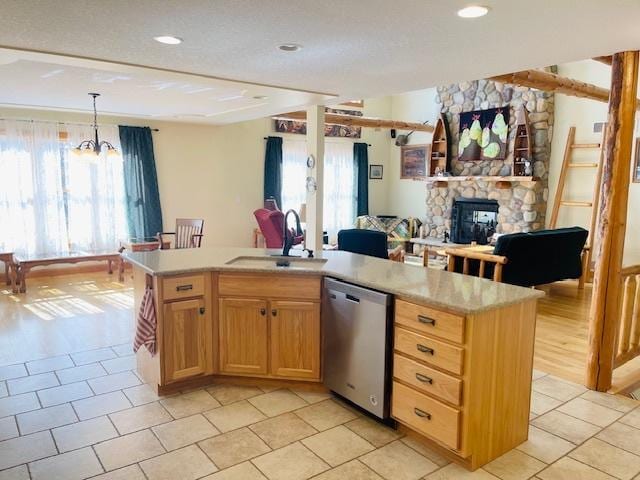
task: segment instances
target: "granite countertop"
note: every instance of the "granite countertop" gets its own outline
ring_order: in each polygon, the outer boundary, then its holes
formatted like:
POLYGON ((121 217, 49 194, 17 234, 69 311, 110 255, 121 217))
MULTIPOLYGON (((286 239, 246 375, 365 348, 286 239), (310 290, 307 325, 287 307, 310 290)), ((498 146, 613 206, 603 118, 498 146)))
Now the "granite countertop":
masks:
MULTIPOLYGON (((326 259, 326 263, 308 268, 295 268, 277 267, 273 264, 244 266, 226 264, 238 257, 254 257, 278 254, 278 250, 247 248, 220 248, 210 248, 171 250, 159 250, 148 252, 123 252, 123 258, 151 274, 161 276, 206 271, 219 271, 280 273, 289 275, 310 274, 328 276, 373 289, 427 303, 434 306, 466 314, 476 313, 541 297, 544 292, 465 275, 396 262, 342 251, 317 252, 316 257, 326 259)), ((292 254, 302 253, 294 250, 292 254)))

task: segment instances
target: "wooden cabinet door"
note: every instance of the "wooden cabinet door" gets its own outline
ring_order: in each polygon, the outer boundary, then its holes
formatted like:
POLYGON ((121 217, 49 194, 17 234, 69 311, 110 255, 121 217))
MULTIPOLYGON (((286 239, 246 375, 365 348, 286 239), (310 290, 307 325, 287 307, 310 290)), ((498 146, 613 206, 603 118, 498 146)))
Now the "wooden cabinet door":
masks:
POLYGON ((211 324, 208 313, 205 309, 205 301, 203 297, 194 299, 165 303, 163 308, 164 356, 165 382, 170 382, 207 373, 207 359, 211 353, 212 345, 209 345, 207 331, 211 324))
POLYGON ((224 373, 234 373, 264 375, 268 374, 268 327, 267 304, 266 300, 249 299, 221 298, 219 304, 219 340, 220 370, 224 373))
POLYGON ((271 367, 271 374, 275 376, 306 379, 320 379, 320 303, 299 301, 270 301, 271 334, 270 341, 271 367))

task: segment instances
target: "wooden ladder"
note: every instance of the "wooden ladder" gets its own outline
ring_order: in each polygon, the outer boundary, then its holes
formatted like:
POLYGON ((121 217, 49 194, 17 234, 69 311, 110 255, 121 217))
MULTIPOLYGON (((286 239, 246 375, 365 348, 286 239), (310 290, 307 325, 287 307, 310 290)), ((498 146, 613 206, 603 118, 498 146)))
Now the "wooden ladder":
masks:
MULTIPOLYGON (((555 195, 549 227, 552 229, 556 228, 559 212, 561 206, 570 207, 580 207, 591 208, 591 212, 589 234, 585 248, 586 252, 586 257, 584 263, 590 271, 593 251, 593 239, 597 221, 601 184, 603 164, 603 151, 601 143, 575 143, 575 126, 570 126, 568 134, 564 154, 562 166, 555 195), (595 168, 596 172, 593 196, 591 202, 568 200, 563 199, 567 177, 569 170, 574 168, 595 168), (572 154, 575 149, 600 149, 600 156, 598 163, 576 162, 572 162, 572 154)), ((603 140, 606 129, 606 126, 603 132, 603 140)))

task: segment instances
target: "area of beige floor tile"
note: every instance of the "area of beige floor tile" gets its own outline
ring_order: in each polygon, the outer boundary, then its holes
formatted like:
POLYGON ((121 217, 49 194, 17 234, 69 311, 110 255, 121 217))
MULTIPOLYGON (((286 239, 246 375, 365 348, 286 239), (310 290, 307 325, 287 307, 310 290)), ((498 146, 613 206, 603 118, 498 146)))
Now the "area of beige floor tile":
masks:
POLYGON ((314 478, 314 480, 382 480, 382 478, 372 470, 361 462, 357 460, 353 460, 349 462, 325 472, 314 478))
POLYGON ((135 386, 141 383, 138 377, 129 371, 117 373, 87 380, 87 382, 91 388, 97 395, 127 388, 135 386))
POLYGON ((213 474, 204 478, 203 480, 266 480, 266 478, 251 462, 247 461, 247 462, 242 463, 213 474))
POLYGON ((533 390, 535 391, 564 402, 569 400, 583 393, 587 390, 584 386, 569 382, 550 375, 548 375, 533 381, 533 390))
POLYGON ((623 417, 620 421, 620 422, 634 427, 640 429, 640 408, 637 408, 623 417))
POLYGON ((102 361, 101 364, 104 369, 110 374, 132 370, 136 369, 136 355, 127 355, 129 356, 120 357, 108 360, 102 361))
POLYGON ((344 426, 340 425, 307 438, 300 442, 307 447, 331 466, 336 466, 358 457, 375 449, 375 447, 365 440, 344 426))
POLYGON ((330 467, 298 441, 287 446, 257 458, 252 461, 258 468, 262 472, 271 480, 305 480, 313 476, 328 470, 330 467))
POLYGON ((583 398, 578 397, 557 408, 557 411, 559 411, 588 422, 599 426, 604 427, 612 423, 622 416, 622 413, 587 400, 583 398))
POLYGON ((634 428, 625 424, 618 422, 608 427, 598 434, 596 437, 606 442, 640 456, 640 430, 634 428))
POLYGON ((104 472, 93 450, 89 447, 43 459, 29 464, 29 468, 32 480, 82 480, 104 472))
POLYGON ((145 475, 137 464, 126 467, 94 477, 90 480, 146 480, 145 475))
POLYGON ((220 384, 207 388, 207 391, 223 405, 227 405, 238 401, 247 399, 264 393, 259 387, 225 384, 220 384))
POLYGON ((96 364, 89 364, 56 371, 56 375, 60 381, 61 384, 66 384, 94 378, 106 375, 108 374, 100 364, 94 363, 96 364))
POLYGON ((102 348, 100 349, 93 350, 82 352, 74 353, 70 354, 73 361, 76 365, 83 365, 97 362, 114 358, 116 357, 116 355, 111 348, 102 348))
POLYGON ((137 386, 131 387, 123 390, 123 392, 134 406, 138 406, 160 400, 161 399, 149 385, 143 384, 137 386))
POLYGON ((199 442, 198 444, 207 455, 208 455, 218 468, 223 469, 245 461, 271 451, 267 444, 263 442, 260 438, 247 428, 242 428, 237 430, 216 436, 210 439, 199 442))
POLYGON ((129 433, 172 421, 173 418, 160 403, 156 402, 147 404, 110 414, 109 417, 121 435, 129 433))
POLYGON ((97 444, 94 448, 103 465, 107 471, 112 470, 138 462, 139 462, 166 452, 160 443, 150 430, 144 430, 139 432, 134 433, 120 437, 97 444))
POLYGON ((536 369, 533 369, 532 376, 532 380, 537 380, 537 379, 547 375, 547 373, 536 369))
POLYGON ((2 398, 8 396, 8 390, 6 386, 6 381, 0 381, 0 398, 2 398))
POLYGON ((52 438, 50 432, 44 431, 0 442, 0 470, 41 459, 58 453, 56 449, 52 438))
POLYGON ((526 480, 545 468, 546 464, 526 454, 519 450, 514 449, 508 452, 484 466, 483 469, 503 480, 526 480))
POLYGON ((2 398, 0 400, 0 417, 3 417, 17 414, 33 410, 40 408, 40 404, 35 393, 31 392, 2 398))
POLYGON ((55 406, 24 413, 17 415, 16 418, 21 434, 23 435, 53 428, 73 423, 79 421, 71 405, 69 403, 55 406))
POLYGON ((640 402, 631 398, 618 395, 613 395, 606 393, 588 390, 580 396, 580 397, 603 406, 622 412, 627 412, 639 406, 640 402))
POLYGON ((263 413, 245 400, 217 408, 203 414, 222 432, 226 432, 258 422, 267 418, 263 413))
POLYGON ((568 457, 563 457, 558 461, 539 473, 537 477, 543 480, 612 480, 614 477, 568 457))
POLYGON ((383 424, 368 417, 360 417, 344 424, 348 428, 363 438, 376 447, 380 447, 403 436, 395 430, 383 424))
POLYGON ((29 375, 24 365, 25 364, 16 364, 14 365, 0 366, 0 381, 22 377, 29 375))
POLYGON ((26 465, 22 465, 6 470, 0 471, 0 480, 30 480, 29 472, 26 465))
POLYGON ((194 480, 203 476, 216 472, 217 468, 203 452, 195 444, 187 447, 167 453, 151 459, 141 462, 140 465, 149 480, 194 480))
POLYGON ((285 413, 285 414, 265 420, 250 426, 250 429, 255 433, 273 449, 277 449, 294 442, 315 434, 316 430, 293 413, 285 413))
POLYGON ((119 356, 128 356, 132 354, 133 352, 132 344, 133 343, 130 342, 126 343, 111 347, 114 352, 119 356))
POLYGON ((354 419, 358 417, 356 414, 338 404, 335 400, 329 399, 301 409, 294 413, 300 417, 319 431, 326 430, 354 419))
POLYGON ((399 440, 391 443, 360 458, 360 460, 374 471, 386 479, 391 480, 413 480, 424 476, 432 472, 438 468, 436 464, 421 455, 416 451, 399 440))
POLYGON ((407 436, 401 439, 404 444, 415 450, 422 455, 440 467, 446 466, 451 463, 448 459, 444 457, 415 438, 407 436))
POLYGON ((0 418, 0 441, 6 440, 12 438, 17 437, 19 434, 15 418, 16 417, 10 416, 8 417, 0 418))
POLYGON ((84 420, 130 408, 131 404, 127 399, 122 392, 118 391, 71 402, 79 418, 84 420))
POLYGON ((283 390, 277 390, 248 399, 248 401, 266 415, 270 417, 275 416, 294 410, 301 408, 308 405, 303 399, 290 391, 282 389, 283 390))
POLYGON ((630 479, 640 472, 640 457, 595 438, 589 440, 575 450, 568 454, 569 456, 583 463, 585 463, 620 479, 630 479))
POLYGON ((481 468, 471 472, 456 464, 452 463, 445 467, 425 477, 425 480, 496 480, 499 478, 481 468))
POLYGON ((570 451, 575 448, 574 444, 566 440, 545 431, 534 426, 530 425, 529 430, 528 440, 515 448, 521 451, 548 464, 553 462, 565 455, 570 451))
POLYGON ((221 433, 201 414, 198 414, 180 419, 151 428, 163 445, 169 451, 174 450, 215 436, 221 433))
POLYGON ((294 393, 299 396, 308 403, 312 404, 332 398, 334 396, 329 392, 322 392, 309 390, 305 390, 292 388, 293 389, 289 389, 294 393))
POLYGON ((600 431, 599 427, 576 418, 554 410, 534 419, 531 424, 546 431, 568 440, 573 443, 578 444, 583 442, 600 431))
POLYGON ((60 385, 55 373, 49 372, 11 380, 7 381, 8 390, 11 395, 15 395, 28 392, 32 392, 37 390, 44 389, 60 385))
POLYGON ((176 419, 200 413, 219 407, 220 403, 205 390, 197 390, 188 393, 162 399, 161 403, 169 412, 176 419))
POLYGON ((60 356, 52 357, 40 360, 33 361, 25 363, 30 376, 33 375, 46 372, 50 372, 61 369, 68 368, 75 366, 69 355, 62 355, 60 356))
POLYGON ((91 445, 117 437, 118 433, 109 419, 105 416, 95 418, 65 426, 56 428, 51 431, 60 452, 64 452, 91 445))
POLYGON ((548 396, 538 392, 533 391, 531 398, 530 410, 537 416, 541 415, 563 404, 563 402, 554 398, 548 396))
POLYGON ((38 391, 37 394, 43 407, 51 406, 68 402, 71 402, 93 396, 93 392, 85 381, 78 382, 38 391))

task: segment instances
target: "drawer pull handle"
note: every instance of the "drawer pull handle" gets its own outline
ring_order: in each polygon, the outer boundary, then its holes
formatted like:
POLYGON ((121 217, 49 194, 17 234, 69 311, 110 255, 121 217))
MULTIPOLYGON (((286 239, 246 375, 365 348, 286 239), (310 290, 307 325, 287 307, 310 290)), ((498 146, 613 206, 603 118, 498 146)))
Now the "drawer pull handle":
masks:
POLYGON ((274 316, 277 316, 277 309, 272 309, 271 313, 273 317, 274 316))
POLYGON ((260 314, 263 316, 267 315, 266 314, 266 310, 265 308, 261 308, 260 310, 260 314))
POLYGON ((200 307, 199 310, 200 315, 204 315, 206 310, 205 311, 205 307, 200 307))
POLYGON ((417 374, 415 375, 417 380, 424 383, 432 384, 433 382, 432 378, 426 376, 419 373, 415 373, 417 374))
POLYGON ((176 287, 176 291, 180 292, 181 291, 188 291, 193 289, 193 285, 191 284, 187 284, 189 285, 180 285, 176 287))
POLYGON ((431 420, 431 414, 428 413, 418 408, 414 408, 414 413, 419 417, 424 418, 428 420, 431 420))
POLYGON ((418 321, 423 324, 434 326, 436 325, 436 320, 422 315, 418 315, 418 321))
POLYGON ((433 349, 421 344, 417 344, 416 346, 418 351, 432 355, 435 353, 433 349))

